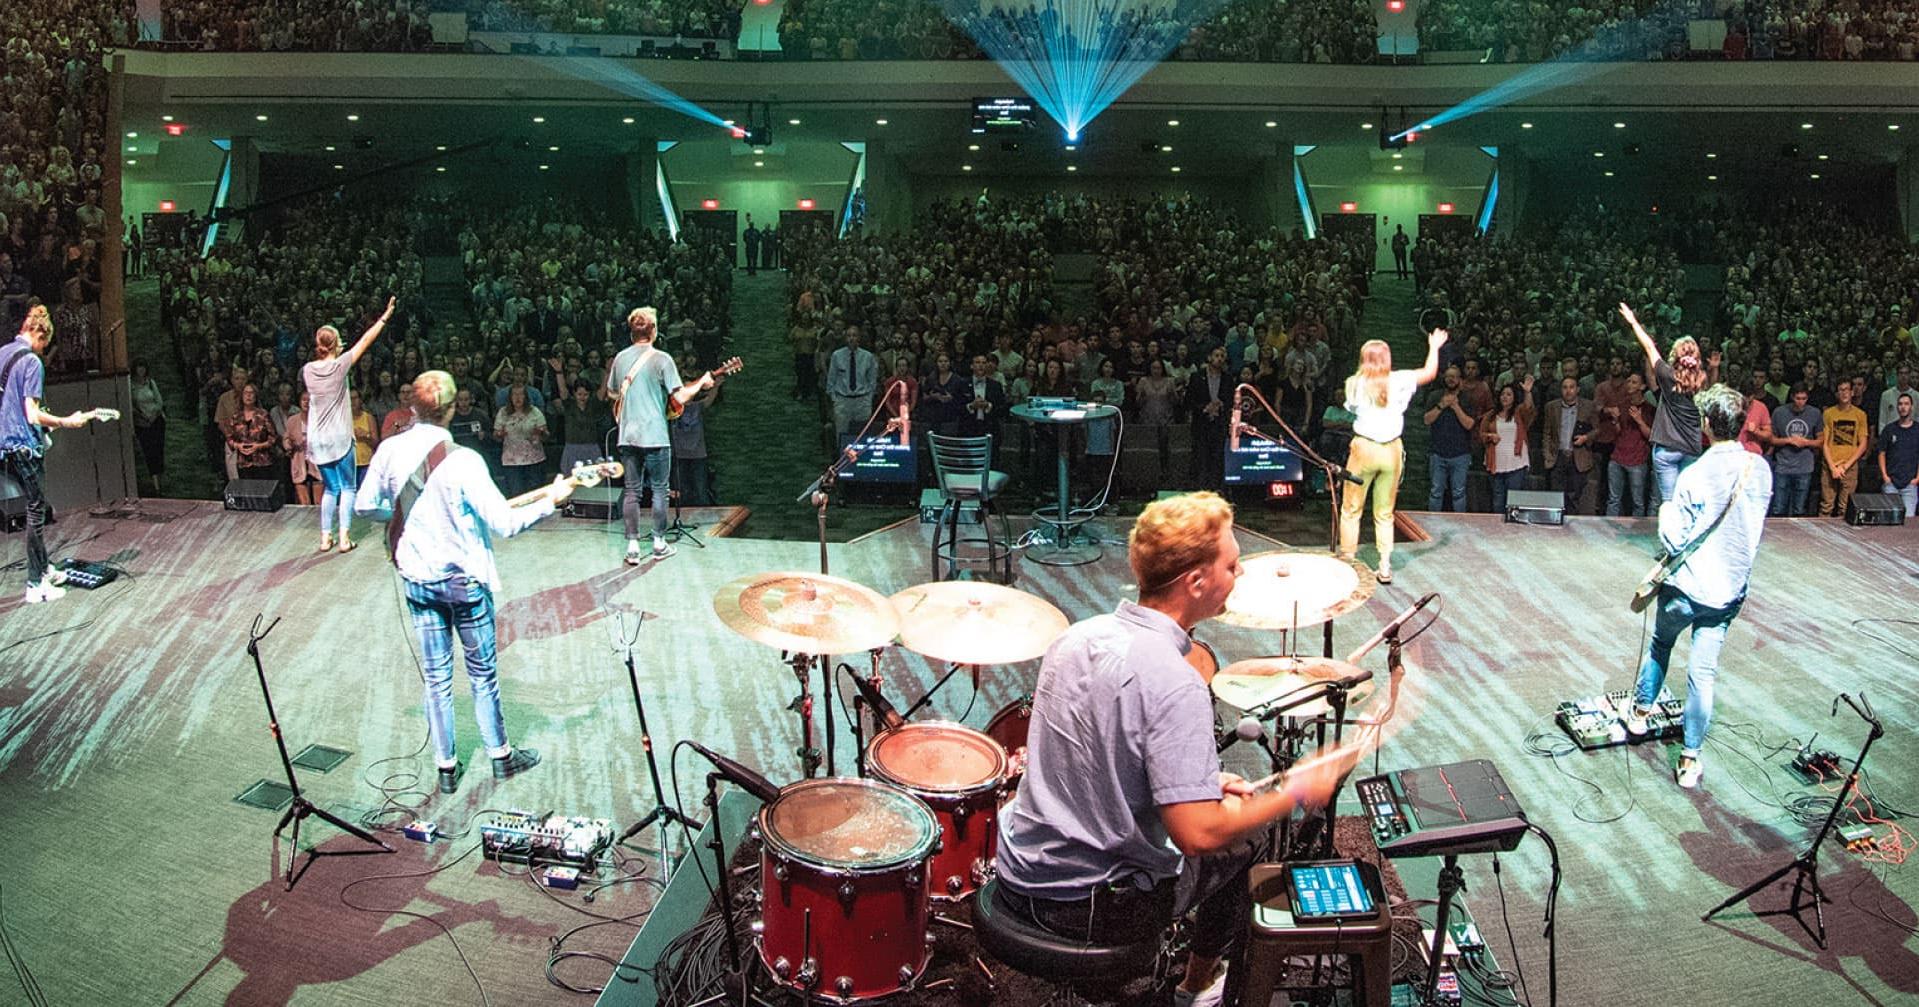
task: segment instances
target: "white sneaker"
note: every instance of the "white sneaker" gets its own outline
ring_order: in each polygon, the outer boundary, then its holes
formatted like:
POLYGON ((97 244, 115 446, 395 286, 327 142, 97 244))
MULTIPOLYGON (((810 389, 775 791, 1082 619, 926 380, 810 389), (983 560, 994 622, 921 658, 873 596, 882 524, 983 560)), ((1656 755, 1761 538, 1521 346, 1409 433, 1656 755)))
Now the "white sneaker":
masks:
POLYGON ((65 570, 58 567, 50 566, 44 578, 45 583, 57 587, 63 587, 68 581, 68 576, 65 570))
POLYGON ((1682 757, 1676 770, 1676 781, 1681 788, 1691 790, 1697 787, 1703 775, 1703 763, 1698 757, 1682 757))
POLYGON ((1176 985, 1173 994, 1173 1007, 1217 1007, 1222 1003, 1227 970, 1219 968, 1211 983, 1203 990, 1191 993, 1176 985))
POLYGON ((1649 717, 1652 711, 1641 709, 1636 703, 1632 703, 1626 709, 1621 721, 1628 735, 1635 739, 1644 737, 1650 732, 1649 717))
POLYGON ((636 539, 629 539, 625 554, 625 564, 630 565, 639 565, 642 561, 642 554, 640 542, 636 539))
POLYGON ((46 582, 36 585, 29 585, 25 595, 25 603, 32 604, 54 601, 64 596, 66 592, 65 588, 46 582))
POLYGON ((1377 581, 1381 584, 1390 584, 1393 580, 1393 572, 1390 559, 1386 558, 1381 560, 1377 569, 1376 576, 1377 581))
POLYGON ((676 549, 663 538, 655 537, 652 543, 652 557, 656 560, 666 559, 676 554, 676 549))

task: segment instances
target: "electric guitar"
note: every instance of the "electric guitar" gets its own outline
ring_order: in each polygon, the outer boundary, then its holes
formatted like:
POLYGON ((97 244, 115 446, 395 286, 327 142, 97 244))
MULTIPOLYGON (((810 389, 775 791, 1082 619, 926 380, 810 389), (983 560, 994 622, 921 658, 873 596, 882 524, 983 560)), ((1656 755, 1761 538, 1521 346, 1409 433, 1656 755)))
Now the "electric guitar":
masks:
POLYGON ((1713 533, 1725 519, 1741 492, 1755 464, 1748 458, 1747 463, 1721 511, 1704 531, 1698 534, 1684 547, 1676 552, 1663 552, 1644 577, 1636 589, 1629 606, 1634 614, 1643 612, 1657 596, 1660 588, 1713 533))
MULTIPOLYGON (((574 489, 596 486, 606 480, 620 478, 625 473, 622 462, 605 459, 594 461, 586 461, 578 463, 564 481, 574 489)), ((508 507, 516 508, 526 506, 549 497, 554 487, 551 482, 536 489, 507 500, 508 507)))
MULTIPOLYGON (((743 362, 739 357, 733 357, 705 374, 716 380, 737 372, 743 368, 743 362)), ((666 403, 666 417, 669 422, 676 420, 683 414, 684 406, 669 394, 666 403)))
MULTIPOLYGON (((119 420, 122 414, 119 410, 108 408, 97 408, 85 411, 82 415, 84 422, 107 422, 119 420)), ((34 429, 38 437, 40 453, 44 455, 52 446, 52 429, 35 425, 34 429)))

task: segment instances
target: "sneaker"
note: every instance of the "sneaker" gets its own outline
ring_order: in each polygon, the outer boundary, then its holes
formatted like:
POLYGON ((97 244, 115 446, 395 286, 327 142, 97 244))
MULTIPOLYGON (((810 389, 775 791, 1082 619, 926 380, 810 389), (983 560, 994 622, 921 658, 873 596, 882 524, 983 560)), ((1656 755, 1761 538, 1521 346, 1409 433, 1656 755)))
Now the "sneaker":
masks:
POLYGON ((45 583, 55 587, 63 587, 68 581, 68 576, 65 570, 58 567, 49 567, 44 579, 45 583))
POLYGON ((1377 569, 1376 578, 1379 584, 1388 584, 1392 583, 1393 577, 1393 573, 1390 559, 1382 559, 1377 569))
POLYGON ((628 540, 625 556, 625 564, 630 565, 639 565, 643 559, 641 547, 638 540, 628 540))
POLYGON ((30 604, 55 601, 64 596, 66 592, 64 588, 48 582, 29 586, 25 595, 25 603, 30 604))
POLYGON ((1649 717, 1653 711, 1640 707, 1635 703, 1627 707, 1625 714, 1620 718, 1621 722, 1629 736, 1636 739, 1646 737, 1650 732, 1649 717))
POLYGON ((662 560, 676 554, 676 548, 661 538, 655 538, 653 544, 651 556, 655 560, 662 560))
POLYGON ((1175 985, 1172 1002, 1175 1007, 1217 1007, 1222 1003, 1227 970, 1222 966, 1216 972, 1212 980, 1205 989, 1195 992, 1185 990, 1182 985, 1175 985))
POLYGON ((514 749, 507 756, 492 758, 493 774, 496 779, 504 780, 534 767, 541 761, 538 751, 530 749, 514 749))
POLYGON ((1703 765, 1699 757, 1682 757, 1676 769, 1676 781, 1681 788, 1691 790, 1697 787, 1703 775, 1703 765))
POLYGON ((464 763, 456 763, 453 767, 438 767, 438 789, 441 794, 450 795, 455 793, 464 774, 465 767, 464 763))

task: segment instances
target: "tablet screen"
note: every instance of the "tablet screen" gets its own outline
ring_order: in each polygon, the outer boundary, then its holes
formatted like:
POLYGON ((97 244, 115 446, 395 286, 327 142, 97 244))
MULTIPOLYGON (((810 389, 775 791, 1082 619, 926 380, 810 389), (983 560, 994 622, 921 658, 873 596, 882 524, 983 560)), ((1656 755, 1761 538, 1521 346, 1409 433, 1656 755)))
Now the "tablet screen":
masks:
POLYGON ((1373 910, 1374 902, 1362 880, 1356 865, 1351 863, 1290 866, 1289 875, 1294 916, 1301 920, 1331 919, 1366 915, 1373 910))

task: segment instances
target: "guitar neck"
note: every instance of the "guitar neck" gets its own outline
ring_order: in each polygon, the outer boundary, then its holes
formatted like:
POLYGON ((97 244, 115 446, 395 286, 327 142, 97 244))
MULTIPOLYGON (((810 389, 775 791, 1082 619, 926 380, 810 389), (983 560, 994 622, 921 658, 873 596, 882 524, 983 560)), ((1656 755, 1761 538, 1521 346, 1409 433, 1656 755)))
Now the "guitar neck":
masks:
MULTIPOLYGON (((506 504, 511 508, 520 508, 550 497, 553 486, 549 483, 538 488, 508 499, 506 504)), ((569 477, 566 482, 571 486, 576 487, 582 484, 580 479, 569 477)))

